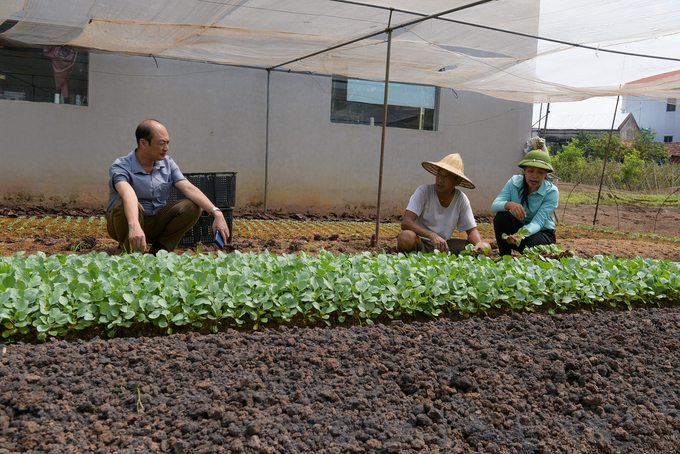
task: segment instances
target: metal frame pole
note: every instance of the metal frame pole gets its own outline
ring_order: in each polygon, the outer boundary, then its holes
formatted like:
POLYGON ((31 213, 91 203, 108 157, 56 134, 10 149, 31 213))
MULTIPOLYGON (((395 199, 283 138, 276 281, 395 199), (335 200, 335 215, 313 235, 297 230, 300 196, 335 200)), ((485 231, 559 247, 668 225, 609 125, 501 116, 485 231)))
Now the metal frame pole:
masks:
POLYGON ((617 100, 615 108, 614 117, 612 121, 612 125, 610 130, 609 137, 605 154, 602 172, 599 186, 597 199, 594 217, 593 222, 593 227, 595 226, 598 212, 601 193, 602 186, 609 153, 612 135, 613 135, 613 129, 614 129, 620 96, 617 96, 617 100))
POLYGON ((386 63, 385 82, 384 93, 383 116, 380 159, 378 192, 377 203, 376 224, 375 243, 376 247, 379 247, 380 241, 380 229, 381 207, 381 199, 383 176, 385 141, 386 134, 387 114, 388 100, 389 78, 391 51, 392 29, 388 29, 388 33, 387 48, 386 63))
POLYGON ((267 68, 267 93, 266 97, 267 101, 266 112, 266 127, 265 150, 265 155, 264 178, 264 187, 263 210, 265 214, 267 212, 268 172, 268 165, 269 143, 269 127, 270 105, 270 82, 271 70, 267 68))

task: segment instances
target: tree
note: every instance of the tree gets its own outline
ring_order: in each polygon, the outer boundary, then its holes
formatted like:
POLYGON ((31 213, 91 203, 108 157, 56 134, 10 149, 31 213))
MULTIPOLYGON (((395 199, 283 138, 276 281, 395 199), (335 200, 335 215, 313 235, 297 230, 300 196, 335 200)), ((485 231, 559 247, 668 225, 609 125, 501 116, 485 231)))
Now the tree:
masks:
POLYGON ((669 156, 668 150, 664 144, 659 142, 655 142, 656 132, 650 129, 640 129, 636 131, 632 144, 632 147, 640 152, 640 158, 644 161, 653 161, 659 164, 663 164, 669 161, 669 156))
POLYGON ((622 175, 615 174, 614 177, 615 178, 622 183, 627 185, 628 190, 632 190, 632 186, 639 185, 639 177, 642 173, 642 166, 645 162, 640 157, 640 152, 635 149, 631 149, 631 151, 625 155, 624 160, 621 166, 621 171, 622 175))
POLYGON ((588 145, 589 149, 584 150, 584 154, 586 158, 604 159, 608 145, 609 147, 608 159, 622 162, 625 156, 630 150, 628 146, 622 142, 620 136, 612 134, 610 143, 609 134, 605 134, 591 141, 588 145))
POLYGON ((578 148, 583 151, 585 156, 589 156, 592 152, 593 143, 596 138, 594 135, 582 131, 577 134, 577 136, 570 141, 578 148))
POLYGON ((577 139, 576 138, 562 147, 562 150, 552 158, 556 173, 558 177, 565 181, 581 183, 582 170, 586 164, 586 160, 583 156, 585 152, 578 145, 577 139))

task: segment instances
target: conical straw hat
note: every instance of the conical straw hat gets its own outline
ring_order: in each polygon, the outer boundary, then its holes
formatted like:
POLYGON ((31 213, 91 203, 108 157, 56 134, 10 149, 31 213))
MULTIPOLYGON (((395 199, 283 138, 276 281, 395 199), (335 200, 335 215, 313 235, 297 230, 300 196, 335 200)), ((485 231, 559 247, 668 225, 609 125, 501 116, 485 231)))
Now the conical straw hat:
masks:
POLYGON ((438 173, 439 169, 443 169, 452 173, 460 177, 462 180, 459 186, 471 189, 474 189, 475 187, 471 180, 464 175, 464 165, 462 159, 458 153, 454 153, 447 156, 438 162, 422 162, 422 165, 426 170, 435 175, 438 173))

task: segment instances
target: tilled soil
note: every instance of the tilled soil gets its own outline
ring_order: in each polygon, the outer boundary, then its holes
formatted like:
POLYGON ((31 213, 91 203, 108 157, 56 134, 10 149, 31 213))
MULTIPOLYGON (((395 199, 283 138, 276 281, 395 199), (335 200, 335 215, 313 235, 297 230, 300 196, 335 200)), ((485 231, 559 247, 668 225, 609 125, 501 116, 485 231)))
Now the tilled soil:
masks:
POLYGON ((559 315, 521 314, 455 322, 451 321, 328 329, 282 328, 249 334, 231 331, 214 335, 178 334, 165 337, 80 341, 52 341, 42 345, 9 344, 0 348, 0 452, 87 453, 348 453, 675 453, 680 445, 680 309, 668 308, 648 310, 593 312, 559 315))
MULTIPOLYGON (((236 231, 232 243, 221 250, 226 253, 237 251, 245 253, 268 251, 275 254, 307 253, 316 256, 322 249, 336 254, 375 251, 396 252, 396 233, 383 231, 379 247, 369 235, 310 234, 291 236, 264 234, 256 238, 241 238, 236 231)), ((559 226, 557 230, 557 244, 576 255, 586 258, 591 258, 597 255, 614 255, 619 258, 647 258, 664 259, 680 262, 680 243, 661 239, 641 238, 633 239, 620 234, 595 231, 587 227, 577 227, 559 226)), ((6 237, 0 236, 0 255, 10 255, 23 250, 28 255, 43 251, 48 255, 59 253, 74 253, 105 252, 109 254, 117 254, 118 244, 100 231, 96 236, 90 235, 76 237, 62 236, 6 237)), ((187 252, 216 253, 219 249, 214 243, 197 246, 179 246, 175 252, 181 254, 187 252)), ((487 224, 478 227, 483 238, 492 244, 491 258, 497 258, 498 254, 491 225, 487 224)), ((332 230, 333 222, 328 222, 328 227, 323 230, 332 230)), ((456 234, 457 237, 464 238, 464 235, 456 234)))
MULTIPOLYGON (((380 244, 376 244, 370 233, 361 235, 333 234, 333 224, 337 221, 375 222, 375 212, 301 213, 271 210, 265 214, 260 207, 246 206, 234 210, 234 219, 238 221, 257 220, 320 221, 329 226, 319 231, 302 232, 292 235, 283 235, 279 232, 234 232, 234 239, 223 252, 250 252, 267 251, 278 254, 303 252, 315 254, 324 249, 336 254, 380 250, 390 253, 396 252, 396 231, 383 227, 380 239, 380 244)), ((556 214, 558 221, 556 232, 558 244, 580 256, 589 258, 598 255, 614 255, 620 258, 633 258, 637 257, 667 259, 680 262, 680 243, 647 237, 635 239, 616 234, 591 230, 595 214, 595 206, 583 205, 567 205, 558 207, 556 214)), ((114 254, 118 245, 106 235, 106 230, 96 220, 97 228, 90 228, 88 222, 82 221, 77 229, 71 224, 64 232, 45 223, 32 234, 13 232, 0 235, 0 255, 8 255, 21 251, 31 254, 41 251, 47 254, 96 251, 114 254)), ((613 230, 675 238, 680 237, 680 208, 666 207, 662 209, 649 207, 599 205, 596 226, 613 230)), ((0 215, 9 217, 26 216, 102 216, 103 208, 92 209, 63 207, 48 207, 27 203, 8 204, 6 200, 0 207, 0 215)), ((492 224, 494 216, 482 213, 476 217, 482 237, 493 245, 492 257, 497 257, 492 224)), ((178 246, 177 253, 197 252, 196 246, 178 246)), ((214 244, 200 245, 200 252, 214 252, 218 250, 214 244)), ((382 223, 400 223, 400 216, 381 217, 382 223)), ((312 224, 305 224, 314 231, 312 224)))

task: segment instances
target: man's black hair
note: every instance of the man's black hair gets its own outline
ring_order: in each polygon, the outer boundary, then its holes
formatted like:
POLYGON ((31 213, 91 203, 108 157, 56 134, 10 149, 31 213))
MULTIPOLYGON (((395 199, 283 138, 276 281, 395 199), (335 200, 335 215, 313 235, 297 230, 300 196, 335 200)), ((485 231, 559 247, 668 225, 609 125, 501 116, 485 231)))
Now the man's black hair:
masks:
POLYGON ((150 144, 153 138, 154 134, 153 129, 148 124, 153 121, 160 124, 160 122, 156 120, 152 119, 148 119, 139 124, 135 132, 137 143, 139 145, 140 140, 144 139, 150 144))

